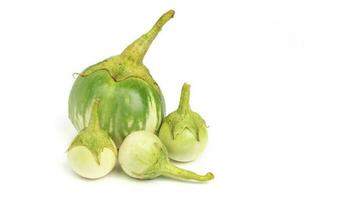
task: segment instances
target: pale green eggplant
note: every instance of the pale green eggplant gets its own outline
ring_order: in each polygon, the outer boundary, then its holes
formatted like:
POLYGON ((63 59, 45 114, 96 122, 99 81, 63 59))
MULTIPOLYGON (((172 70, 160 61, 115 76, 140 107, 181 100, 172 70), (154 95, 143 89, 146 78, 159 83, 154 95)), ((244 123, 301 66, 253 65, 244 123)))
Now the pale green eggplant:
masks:
POLYGON ((191 181, 208 181, 213 179, 214 177, 213 173, 209 172, 204 175, 200 175, 188 170, 180 168, 171 163, 168 158, 168 154, 166 148, 161 141, 155 134, 144 131, 139 131, 133 133, 126 137, 120 148, 118 158, 121 167, 126 174, 134 178, 139 179, 152 179, 156 178, 160 176, 166 176, 171 178, 184 180, 191 181))
POLYGON ((88 127, 82 129, 72 142, 67 151, 69 163, 74 172, 83 177, 90 179, 94 179, 102 177, 106 175, 114 168, 117 158, 117 149, 114 143, 106 131, 102 130, 99 125, 98 110, 99 100, 95 100, 94 104, 91 107, 91 118, 88 127))
POLYGON ((169 153, 169 157, 174 160, 182 162, 188 162, 197 159, 199 155, 203 152, 207 144, 208 138, 207 126, 203 118, 197 113, 191 110, 189 103, 190 95, 190 84, 185 83, 182 87, 180 102, 177 110, 171 113, 164 119, 159 132, 159 137, 163 143, 166 147, 169 153))

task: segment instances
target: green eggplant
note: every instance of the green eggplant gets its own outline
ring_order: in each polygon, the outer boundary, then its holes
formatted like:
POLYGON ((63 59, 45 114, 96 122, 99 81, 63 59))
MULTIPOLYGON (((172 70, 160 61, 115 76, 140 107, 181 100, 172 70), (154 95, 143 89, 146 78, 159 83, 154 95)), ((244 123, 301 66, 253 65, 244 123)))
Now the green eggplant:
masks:
POLYGON ((165 114, 165 102, 161 91, 158 85, 154 80, 146 67, 143 63, 143 59, 152 42, 160 31, 164 24, 170 20, 174 15, 174 11, 170 10, 162 15, 150 30, 132 43, 119 55, 111 57, 89 67, 79 74, 71 90, 69 98, 69 117, 75 128, 79 131, 88 126, 93 103, 98 97, 101 101, 98 110, 100 127, 107 132, 118 148, 126 136, 135 131, 146 131, 156 133, 160 126, 165 114))

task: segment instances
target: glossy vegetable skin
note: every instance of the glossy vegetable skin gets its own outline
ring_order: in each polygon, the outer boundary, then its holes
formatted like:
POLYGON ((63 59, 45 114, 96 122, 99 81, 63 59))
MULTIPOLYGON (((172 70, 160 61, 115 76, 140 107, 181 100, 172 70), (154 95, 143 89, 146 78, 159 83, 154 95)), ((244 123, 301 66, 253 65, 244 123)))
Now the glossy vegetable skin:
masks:
POLYGON ((100 113, 99 114, 101 127, 108 132, 115 143, 119 146, 127 135, 134 131, 141 130, 146 130, 154 133, 159 127, 164 115, 164 106, 161 94, 160 94, 141 79, 136 78, 132 78, 119 82, 114 81, 105 71, 97 71, 87 77, 79 78, 74 85, 72 91, 70 98, 70 117, 73 123, 78 130, 86 126, 87 122, 88 110, 93 99, 97 98, 101 99, 100 113))

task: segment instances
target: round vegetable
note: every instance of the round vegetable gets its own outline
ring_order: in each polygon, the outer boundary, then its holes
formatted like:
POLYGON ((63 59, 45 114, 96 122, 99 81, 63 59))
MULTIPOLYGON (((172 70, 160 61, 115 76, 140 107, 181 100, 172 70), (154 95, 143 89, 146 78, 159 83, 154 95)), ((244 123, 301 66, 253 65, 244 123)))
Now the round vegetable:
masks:
POLYGON ((165 110, 165 103, 160 89, 143 63, 143 59, 152 42, 155 38, 165 23, 174 16, 174 11, 170 10, 160 17, 160 18, 150 30, 132 43, 119 55, 111 57, 88 68, 82 72, 76 80, 71 91, 69 99, 69 117, 75 127, 79 130, 83 129, 89 123, 90 104, 96 97, 101 99, 100 107, 101 111, 99 114, 101 128, 108 132, 111 137, 119 147, 125 137, 132 132, 140 130, 145 130, 151 132, 157 132, 164 116, 165 110))
POLYGON ((143 131, 139 131, 133 133, 126 137, 119 150, 119 154, 118 158, 121 166, 124 172, 128 175, 134 178, 141 179, 152 179, 162 175, 176 179, 189 180, 203 181, 207 181, 213 179, 214 175, 210 172, 205 175, 199 175, 193 172, 183 169, 177 167, 169 162, 167 150, 158 137, 152 133, 147 132, 143 131))
POLYGON ((208 140, 207 129, 205 122, 198 113, 193 112, 190 108, 189 104, 190 90, 190 85, 185 83, 182 88, 180 101, 178 109, 174 112, 170 113, 164 120, 159 132, 159 137, 168 150, 170 158, 177 161, 186 162, 195 160, 204 150, 208 140))
POLYGON ((73 141, 68 149, 68 158, 70 165, 74 172, 81 176, 85 178, 94 179, 102 177, 109 173, 114 167, 116 162, 117 153, 117 149, 114 143, 107 133, 100 128, 98 116, 98 107, 99 103, 97 100, 93 103, 91 117, 88 127, 83 129, 79 133, 73 141))

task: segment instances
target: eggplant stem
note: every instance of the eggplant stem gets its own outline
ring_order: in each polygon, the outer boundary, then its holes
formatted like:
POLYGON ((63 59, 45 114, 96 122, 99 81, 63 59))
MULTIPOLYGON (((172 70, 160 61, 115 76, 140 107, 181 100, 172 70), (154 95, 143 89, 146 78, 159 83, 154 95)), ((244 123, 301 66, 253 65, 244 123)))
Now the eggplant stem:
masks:
POLYGON ((170 163, 169 163, 161 170, 161 174, 164 176, 171 177, 176 179, 187 180, 206 181, 212 180, 214 177, 213 173, 209 172, 204 175, 200 175, 188 170, 180 168, 170 163))
POLYGON ((143 59, 149 48, 151 44, 163 26, 165 24, 173 17, 175 13, 174 10, 169 10, 161 16, 158 20, 149 31, 140 37, 127 47, 121 54, 121 56, 126 58, 128 60, 134 62, 138 64, 142 63, 143 59))
POLYGON ((178 110, 179 111, 185 112, 186 111, 190 110, 190 103, 189 105, 190 97, 190 85, 186 83, 184 83, 184 85, 182 87, 180 99, 178 110))

